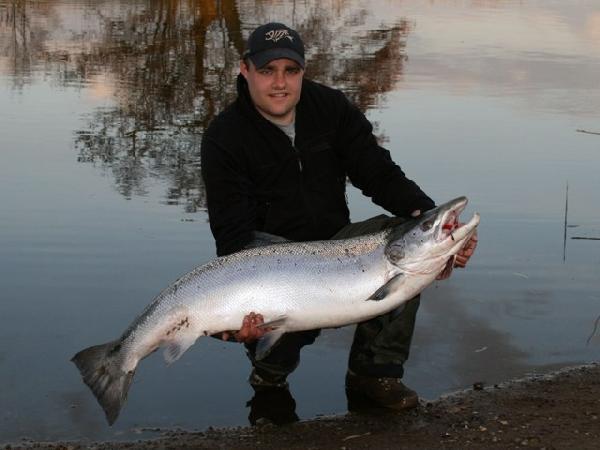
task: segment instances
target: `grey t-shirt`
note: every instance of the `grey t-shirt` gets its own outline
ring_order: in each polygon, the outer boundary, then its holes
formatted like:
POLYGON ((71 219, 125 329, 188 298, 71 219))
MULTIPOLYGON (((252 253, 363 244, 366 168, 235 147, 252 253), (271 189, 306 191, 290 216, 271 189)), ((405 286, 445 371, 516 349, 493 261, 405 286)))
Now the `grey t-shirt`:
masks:
POLYGON ((276 126, 280 128, 290 139, 293 147, 295 144, 295 120, 288 125, 281 125, 273 122, 276 126))

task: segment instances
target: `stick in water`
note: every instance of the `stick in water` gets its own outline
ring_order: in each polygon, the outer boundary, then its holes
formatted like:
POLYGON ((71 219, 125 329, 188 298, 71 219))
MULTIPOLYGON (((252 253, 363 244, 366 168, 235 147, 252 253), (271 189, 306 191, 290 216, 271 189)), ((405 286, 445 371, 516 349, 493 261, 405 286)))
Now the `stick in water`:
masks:
POLYGON ((588 338, 586 344, 587 345, 589 345, 590 342, 596 333, 600 319, 600 316, 598 316, 595 321, 594 327, 592 333, 588 338))
POLYGON ((600 135, 600 132, 594 132, 581 129, 577 129, 576 131, 581 133, 597 135, 600 135))
POLYGON ((567 261, 566 260, 566 255, 567 229, 568 207, 568 182, 567 180, 566 189, 565 211, 564 226, 563 247, 563 262, 567 261))

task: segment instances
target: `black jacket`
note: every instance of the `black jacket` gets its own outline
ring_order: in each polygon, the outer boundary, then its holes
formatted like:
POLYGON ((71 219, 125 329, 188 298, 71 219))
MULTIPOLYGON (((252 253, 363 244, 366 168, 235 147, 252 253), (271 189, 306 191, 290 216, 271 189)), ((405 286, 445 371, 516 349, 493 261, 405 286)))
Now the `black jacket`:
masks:
POLYGON ((206 189, 210 224, 216 243, 218 255, 225 255, 239 250, 250 241, 252 230, 260 230, 297 241, 321 239, 328 239, 349 222, 349 213, 345 195, 346 177, 377 204, 397 216, 406 216, 416 209, 427 210, 435 204, 413 181, 409 180, 391 158, 389 152, 377 144, 370 122, 341 92, 304 79, 295 118, 296 139, 294 147, 284 132, 263 117, 252 104, 245 79, 240 75, 238 79, 238 99, 214 119, 204 134, 201 151, 201 167, 206 189))

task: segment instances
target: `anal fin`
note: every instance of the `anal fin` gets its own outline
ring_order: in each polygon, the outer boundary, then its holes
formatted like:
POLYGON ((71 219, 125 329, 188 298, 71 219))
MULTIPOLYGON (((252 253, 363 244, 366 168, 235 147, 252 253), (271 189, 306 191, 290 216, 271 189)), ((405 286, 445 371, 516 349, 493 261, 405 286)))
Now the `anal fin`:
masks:
POLYGON ((276 328, 284 324, 287 319, 287 315, 281 315, 259 325, 257 325, 257 328, 261 328, 261 329, 270 327, 275 328, 276 328))
POLYGON ((263 337, 258 340, 256 348, 255 358, 258 360, 264 359, 270 352, 274 345, 278 342, 281 337, 285 332, 283 329, 279 328, 266 333, 263 337))

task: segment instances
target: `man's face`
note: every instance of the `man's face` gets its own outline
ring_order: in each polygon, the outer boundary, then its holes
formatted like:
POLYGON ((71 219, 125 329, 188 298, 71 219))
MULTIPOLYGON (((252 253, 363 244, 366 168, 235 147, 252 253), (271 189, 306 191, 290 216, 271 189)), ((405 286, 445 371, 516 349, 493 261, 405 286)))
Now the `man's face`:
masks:
POLYGON ((304 69, 294 61, 287 59, 276 59, 258 69, 249 60, 247 65, 242 61, 240 67, 241 73, 247 81, 251 98, 257 109, 265 118, 279 124, 290 124, 294 118, 294 109, 300 98, 304 69))

